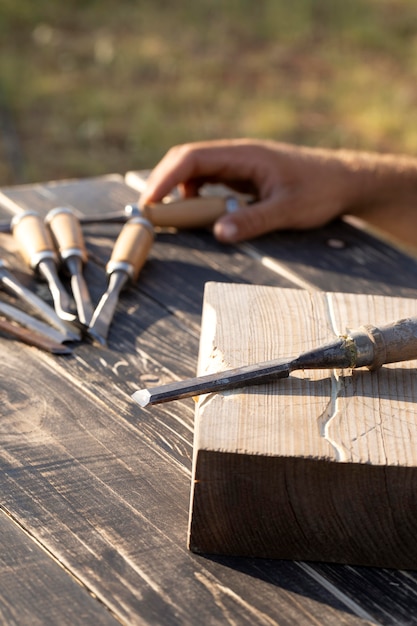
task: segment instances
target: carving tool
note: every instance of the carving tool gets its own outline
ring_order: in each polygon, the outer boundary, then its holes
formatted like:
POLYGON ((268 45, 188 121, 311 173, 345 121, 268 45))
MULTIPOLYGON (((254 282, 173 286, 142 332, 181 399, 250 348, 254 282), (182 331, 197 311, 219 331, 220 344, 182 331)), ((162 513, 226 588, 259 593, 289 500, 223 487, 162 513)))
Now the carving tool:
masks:
POLYGON ((140 214, 151 222, 155 227, 172 227, 180 229, 186 229, 203 228, 209 226, 225 213, 235 212, 240 206, 238 199, 234 196, 220 197, 222 196, 197 196, 199 197, 175 200, 167 202, 152 203, 141 208, 136 202, 125 206, 125 212, 134 215, 140 214))
POLYGON ((109 261, 106 267, 108 278, 108 288, 101 298, 94 312, 89 328, 88 333, 92 339, 102 345, 106 345, 107 336, 115 311, 118 301, 120 292, 128 281, 136 281, 145 262, 153 242, 154 236, 153 228, 149 221, 142 217, 134 217, 124 225, 116 241, 109 261))
POLYGON ((80 338, 80 333, 74 328, 70 328, 56 313, 53 308, 34 293, 21 284, 7 268, 5 262, 0 259, 0 284, 10 293, 16 297, 33 312, 38 315, 54 328, 58 329, 62 336, 64 341, 78 341, 80 338))
POLYGON ((302 354, 292 359, 279 359, 237 368, 156 387, 136 391, 132 397, 143 408, 149 404, 156 404, 198 395, 243 387, 249 385, 265 383, 289 376, 292 371, 307 369, 357 368, 365 366, 372 370, 377 369, 384 364, 405 361, 417 358, 417 317, 400 320, 380 328, 372 326, 365 326, 351 332, 346 336, 340 337, 332 342, 302 354))
MULTIPOLYGON (((192 229, 206 227, 215 222, 223 213, 236 211, 242 204, 233 196, 222 197, 218 196, 198 196, 198 197, 179 200, 175 199, 168 202, 152 203, 141 209, 137 203, 132 203, 125 206, 124 210, 103 214, 86 215, 78 218, 80 226, 101 223, 108 223, 123 224, 132 217, 141 215, 147 218, 156 227, 171 227, 192 229)), ((11 221, 3 219, 0 223, 0 233, 10 234, 12 232, 11 221)))
POLYGON ((26 328, 30 331, 45 336, 50 340, 56 343, 62 343, 69 340, 68 339, 67 335, 59 330, 32 316, 10 304, 0 301, 0 315, 9 320, 18 324, 26 328))
POLYGON ((54 354, 67 355, 72 353, 71 348, 53 340, 48 336, 18 325, 5 319, 0 319, 0 332, 1 332, 29 345, 34 346, 54 354))
POLYGON ((13 234, 19 246, 22 256, 30 268, 36 271, 46 279, 53 299, 55 311, 60 318, 66 321, 75 321, 76 317, 72 311, 70 298, 59 278, 56 267, 57 260, 51 237, 39 215, 35 212, 31 211, 25 211, 25 212, 15 215, 12 221, 12 228, 13 234))
POLYGON ((87 254, 80 222, 70 208, 64 207, 57 207, 49 212, 46 217, 45 221, 50 230, 59 255, 70 275, 72 293, 76 304, 78 319, 85 326, 89 326, 93 312, 93 308, 88 289, 83 274, 83 267, 87 260, 87 254))

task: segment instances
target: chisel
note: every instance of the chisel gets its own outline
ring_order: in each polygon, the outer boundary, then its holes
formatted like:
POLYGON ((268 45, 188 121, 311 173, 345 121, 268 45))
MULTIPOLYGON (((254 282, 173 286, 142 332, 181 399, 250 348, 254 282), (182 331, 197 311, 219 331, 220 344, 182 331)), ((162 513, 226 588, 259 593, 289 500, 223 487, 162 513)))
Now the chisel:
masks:
POLYGON ((220 196, 200 196, 193 198, 174 200, 168 202, 152 203, 141 208, 136 202, 125 206, 125 213, 135 215, 139 214, 147 219, 156 227, 171 227, 181 229, 195 229, 208 227, 224 214, 237 211, 241 206, 237 198, 233 196, 222 197, 220 196))
POLYGON ((20 251, 24 259, 30 268, 38 272, 44 277, 47 282, 52 295, 55 311, 60 318, 66 321, 75 321, 76 317, 72 311, 71 302, 69 296, 61 282, 57 273, 56 264, 57 260, 51 237, 44 224, 42 219, 36 212, 30 211, 25 212, 15 215, 12 221, 12 227, 13 235, 19 245, 20 251))
POLYGON ((56 313, 52 307, 23 285, 17 279, 7 268, 4 261, 0 258, 0 284, 10 293, 19 299, 25 306, 30 308, 36 315, 38 315, 54 328, 58 329, 64 341, 78 341, 80 338, 80 333, 75 329, 66 324, 56 313))
POLYGON ((0 318, 0 331, 24 343, 41 349, 57 355, 67 355, 73 353, 70 347, 54 341, 47 336, 20 326, 7 320, 0 318))
POLYGON ((379 328, 372 326, 365 326, 336 339, 330 343, 304 353, 294 358, 273 360, 258 364, 240 367, 234 369, 155 387, 136 391, 131 397, 142 407, 198 395, 239 388, 249 385, 265 383, 288 377, 292 371, 307 369, 357 368, 365 366, 372 370, 378 369, 384 364, 405 361, 417 358, 417 317, 400 320, 379 328))
POLYGON ((77 310, 78 319, 82 325, 88 326, 91 320, 93 309, 89 293, 83 274, 83 267, 87 260, 87 254, 80 222, 71 209, 67 207, 57 207, 49 212, 46 217, 45 221, 50 230, 59 255, 70 275, 71 287, 77 310))
MULTIPOLYGON (((245 204, 240 203, 236 197, 232 196, 223 197, 217 196, 196 196, 198 197, 150 204, 141 209, 137 203, 127 204, 123 210, 107 213, 100 213, 78 217, 81 226, 88 225, 113 223, 118 224, 123 224, 132 217, 141 215, 147 218, 154 226, 163 227, 169 227, 190 229, 207 227, 227 212, 233 212, 245 204)), ((3 219, 0 223, 0 233, 12 233, 11 221, 3 219)))
POLYGON ((108 288, 101 298, 94 312, 88 331, 89 336, 96 342, 102 345, 106 345, 107 336, 115 311, 118 301, 120 292, 128 281, 136 281, 146 260, 154 238, 154 231, 150 222, 142 217, 134 217, 124 225, 116 241, 109 261, 106 267, 108 278, 108 288))
POLYGON ((25 328, 29 331, 37 334, 46 336, 51 341, 58 344, 68 341, 67 335, 56 328, 52 327, 45 323, 10 304, 0 301, 0 315, 5 318, 25 328))

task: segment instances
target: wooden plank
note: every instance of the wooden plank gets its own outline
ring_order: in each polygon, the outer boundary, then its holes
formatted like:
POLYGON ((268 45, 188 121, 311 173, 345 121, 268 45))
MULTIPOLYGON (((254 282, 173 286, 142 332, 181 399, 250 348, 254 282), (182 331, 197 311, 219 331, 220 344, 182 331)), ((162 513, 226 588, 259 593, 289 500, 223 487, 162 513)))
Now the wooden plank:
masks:
MULTIPOLYGON (((195 375, 203 291, 206 280, 287 285, 291 283, 244 250, 217 244, 208 232, 160 233, 137 285, 123 292, 110 335, 109 348, 97 350, 84 343, 76 347, 73 358, 57 359, 12 342, 2 341, 3 366, 0 370, 2 396, 9 400, 4 407, 0 484, 7 508, 54 555, 80 580, 91 586, 105 606, 112 608, 119 619, 131 623, 223 623, 231 617, 240 623, 359 624, 374 623, 375 607, 344 593, 342 581, 328 582, 318 568, 313 576, 291 562, 244 559, 204 559, 185 550, 192 450, 193 402, 188 400, 148 411, 132 405, 130 394, 138 385, 195 375)), ((119 227, 103 224, 84 228, 90 255, 86 272, 94 298, 98 298, 106 281, 103 269, 119 227)), ((88 181, 65 181, 53 185, 59 204, 70 203, 91 214, 98 208, 94 198, 107 197, 106 184, 94 180, 91 190, 88 181)), ((9 235, 0 239, 10 260, 26 283, 47 298, 46 290, 22 266, 9 235)), ((395 574, 387 583, 393 607, 380 623, 394 623, 396 612, 395 574)), ((102 205, 110 212, 120 208, 125 200, 114 199, 102 205)), ((317 242, 316 254, 328 254, 317 232, 311 239, 317 242)), ((401 265, 396 261, 388 265, 393 277, 401 265)), ((369 585, 376 598, 379 580, 369 585)), ((336 273, 329 282, 336 288, 336 273)), ((38 207, 46 212, 49 203, 38 207)))
POLYGON ((0 555, 0 620, 2 624, 15 625, 61 624, 68 625, 91 623, 113 626, 119 623, 102 604, 98 603, 87 590, 71 576, 37 544, 8 516, 0 510, 0 540, 1 544, 0 555))
MULTIPOLYGON (((6 350, 9 374, 15 383, 11 391, 7 380, 2 381, 3 406, 7 420, 3 419, 0 486, 4 504, 45 548, 84 584, 121 620, 131 624, 155 622, 165 624, 222 623, 230 610, 241 623, 270 623, 281 619, 288 623, 295 620, 301 608, 301 623, 363 623, 345 612, 345 607, 318 584, 309 583, 310 595, 303 599, 296 587, 296 583, 302 587, 300 572, 293 580, 294 566, 280 567, 281 577, 288 587, 265 586, 254 567, 253 578, 241 577, 237 568, 232 576, 228 567, 197 558, 186 550, 185 543, 189 493, 189 476, 184 460, 190 460, 191 450, 178 462, 174 433, 164 432, 160 425, 166 414, 150 416, 138 411, 136 428, 126 420, 128 398, 121 391, 130 380, 124 380, 111 403, 91 386, 87 386, 80 373, 78 379, 63 375, 53 359, 48 357, 37 358, 34 352, 25 356, 25 372, 21 370, 22 350, 6 350), (154 422, 153 428, 145 428, 148 421, 154 422), (12 409, 19 400, 19 413, 12 409)), ((114 384, 117 375, 108 373, 104 376, 98 371, 98 388, 114 384)), ((129 368, 121 369, 120 361, 116 369, 128 376, 129 368)))
MULTIPOLYGON (((289 379, 238 391, 204 395, 198 403, 194 449, 192 510, 189 533, 191 549, 197 552, 347 563, 391 567, 414 568, 417 562, 415 511, 417 507, 416 490, 417 392, 414 385, 415 360, 399 364, 391 364, 372 374, 366 369, 338 373, 325 370, 294 372, 289 379)), ((295 356, 363 324, 383 324, 414 314, 415 304, 412 299, 362 295, 312 292, 256 286, 211 284, 206 287, 198 373, 208 373, 283 356, 295 356)))

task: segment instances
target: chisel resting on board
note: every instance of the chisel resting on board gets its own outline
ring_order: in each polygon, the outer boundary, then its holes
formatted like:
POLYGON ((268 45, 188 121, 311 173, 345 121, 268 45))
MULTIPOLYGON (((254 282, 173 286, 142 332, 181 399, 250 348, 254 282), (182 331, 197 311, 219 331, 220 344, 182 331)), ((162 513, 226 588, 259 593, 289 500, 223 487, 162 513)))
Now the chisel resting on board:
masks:
POLYGON ((237 368, 156 387, 136 391, 132 397, 142 407, 188 397, 274 381, 278 379, 288 377, 291 372, 296 370, 311 369, 357 368, 365 366, 372 370, 377 369, 384 364, 417 359, 417 317, 400 320, 379 328, 372 326, 364 326, 327 344, 290 359, 279 359, 237 368))

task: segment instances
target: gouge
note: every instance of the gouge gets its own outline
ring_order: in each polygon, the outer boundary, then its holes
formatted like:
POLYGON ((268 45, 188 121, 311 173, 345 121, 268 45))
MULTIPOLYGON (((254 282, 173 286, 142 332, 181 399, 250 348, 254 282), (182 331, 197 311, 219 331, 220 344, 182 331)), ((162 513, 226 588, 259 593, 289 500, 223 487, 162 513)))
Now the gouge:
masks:
POLYGON ((146 260, 154 238, 153 228, 149 221, 142 217, 134 217, 124 225, 116 241, 109 261, 106 267, 108 278, 108 288, 101 298, 94 312, 88 331, 89 336, 96 342, 102 345, 106 344, 107 337, 117 304, 120 292, 128 280, 136 281, 146 260))
POLYGON ((372 326, 364 326, 330 343, 304 353, 292 359, 279 359, 237 368, 152 388, 139 390, 134 393, 132 397, 142 408, 150 404, 156 404, 198 395, 243 387, 249 385, 264 383, 287 377, 294 370, 314 369, 355 368, 366 366, 373 371, 386 363, 406 361, 417 358, 417 317, 400 320, 380 328, 372 326))
POLYGON ((91 320, 93 309, 89 293, 83 274, 83 267, 87 260, 87 254, 80 222, 71 209, 66 207, 57 207, 49 212, 46 217, 45 221, 50 230, 59 255, 70 275, 72 293, 76 304, 78 318, 82 325, 88 326, 91 320))
MULTIPOLYGON (((80 338, 80 333, 74 328, 70 328, 56 313, 53 308, 32 292, 20 283, 14 275, 8 270, 4 261, 0 259, 0 283, 3 288, 14 296, 18 298, 23 304, 53 327, 59 331, 63 341, 78 341, 80 338)), ((15 319, 21 323, 20 320, 15 319)))
POLYGON ((36 212, 30 211, 26 211, 15 216, 12 221, 12 228, 13 234, 19 246, 21 254, 28 265, 30 267, 44 277, 47 282, 52 295, 55 311, 60 318, 66 321, 75 321, 76 317, 72 311, 71 302, 69 296, 61 282, 57 273, 56 264, 57 260, 51 237, 44 224, 42 219, 36 212))
POLYGON ((46 335, 40 333, 18 325, 5 319, 0 319, 0 332, 10 336, 22 342, 49 352, 53 354, 67 355, 72 353, 71 348, 58 342, 56 342, 46 335))
POLYGON ((217 196, 199 196, 197 197, 170 201, 165 203, 152 203, 141 208, 136 202, 126 206, 124 211, 128 214, 136 215, 140 214, 151 222, 155 227, 174 227, 180 229, 186 229, 203 228, 209 226, 225 213, 235 212, 240 206, 239 202, 236 197, 232 196, 223 197, 217 196))
POLYGON ((37 334, 46 336, 47 338, 55 343, 62 343, 69 340, 68 339, 67 335, 59 330, 34 317, 6 302, 0 301, 0 315, 5 318, 37 334))

